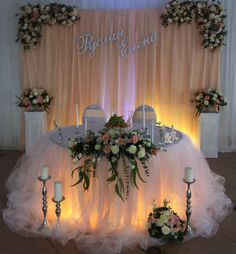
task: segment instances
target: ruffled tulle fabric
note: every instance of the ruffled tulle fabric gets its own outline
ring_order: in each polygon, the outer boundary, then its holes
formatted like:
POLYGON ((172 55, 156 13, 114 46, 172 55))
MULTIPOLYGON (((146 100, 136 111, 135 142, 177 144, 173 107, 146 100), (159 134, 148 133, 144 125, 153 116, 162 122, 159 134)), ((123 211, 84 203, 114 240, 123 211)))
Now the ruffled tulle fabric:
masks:
MULTIPOLYGON (((232 201, 225 195, 224 178, 212 172, 202 154, 192 144, 188 137, 183 135, 183 139, 177 144, 168 147, 168 152, 161 152, 149 161, 149 170, 150 176, 145 178, 144 172, 140 170, 147 183, 138 181, 139 190, 130 187, 129 197, 123 202, 114 192, 114 184, 107 184, 109 164, 104 158, 98 166, 96 179, 91 177, 91 185, 89 191, 84 191, 82 185, 72 186, 76 180, 71 177, 71 171, 77 166, 72 161, 66 149, 52 142, 49 137, 51 133, 47 133, 28 155, 23 155, 17 163, 6 184, 8 191, 8 206, 3 212, 3 218, 12 230, 25 235, 39 235, 56 239, 65 245, 70 239, 74 239, 78 247, 86 253, 119 253, 126 249, 132 249, 138 244, 144 249, 150 246, 164 244, 165 242, 150 237, 146 227, 147 216, 152 210, 152 203, 154 198, 158 206, 162 204, 163 199, 167 198, 171 201, 170 205, 182 219, 185 219, 186 195, 186 185, 183 180, 185 166, 193 167, 196 182, 191 185, 192 195, 192 210, 191 223, 195 236, 212 237, 217 231, 221 220, 232 211, 232 201), (40 231, 39 227, 43 220, 42 211, 42 197, 41 192, 42 184, 37 178, 40 174, 41 165, 48 165, 51 179, 47 181, 48 201, 48 226, 46 230, 40 231), (53 182, 60 179, 63 183, 63 194, 66 200, 61 203, 61 227, 58 231, 56 225, 55 204, 51 200, 53 193, 53 183, 53 182)), ((121 163, 118 170, 122 174, 123 168, 121 163)))

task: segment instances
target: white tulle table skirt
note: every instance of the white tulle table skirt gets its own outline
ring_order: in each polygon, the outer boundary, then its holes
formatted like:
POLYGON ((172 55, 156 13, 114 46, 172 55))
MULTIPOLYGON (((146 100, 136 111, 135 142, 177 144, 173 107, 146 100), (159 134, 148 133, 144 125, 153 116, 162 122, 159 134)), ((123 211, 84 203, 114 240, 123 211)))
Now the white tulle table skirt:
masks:
POLYGON ((114 186, 106 182, 109 165, 105 159, 101 162, 97 171, 98 178, 91 178, 91 185, 89 191, 84 191, 82 186, 70 187, 76 180, 71 178, 71 171, 75 167, 66 149, 50 141, 48 132, 28 155, 23 155, 16 165, 14 170, 7 181, 8 197, 8 208, 4 210, 3 215, 5 221, 13 230, 26 235, 40 235, 49 236, 64 244, 71 239, 75 240, 79 248, 89 253, 117 253, 126 248, 132 248, 139 244, 143 249, 155 244, 162 244, 162 242, 149 237, 146 227, 147 216, 152 211, 152 200, 156 200, 157 205, 161 205, 164 198, 171 200, 170 206, 179 214, 181 218, 185 219, 186 187, 183 181, 184 167, 189 166, 193 168, 196 181, 192 186, 192 213, 191 222, 196 236, 210 237, 214 235, 218 229, 218 223, 232 210, 232 204, 225 194, 224 186, 224 178, 212 172, 203 156, 192 144, 186 136, 177 144, 169 147, 167 152, 160 152, 158 156, 152 159, 149 164, 150 176, 146 179, 148 183, 138 182, 139 190, 131 188, 130 195, 124 203, 114 192, 114 186), (43 218, 42 213, 42 198, 41 193, 42 183, 37 180, 42 165, 48 165, 51 179, 47 181, 48 195, 48 215, 49 229, 42 232, 38 230, 43 218), (61 204, 61 227, 58 231, 55 226, 56 220, 55 205, 51 200, 53 193, 53 183, 53 182, 60 179, 63 183, 63 194, 66 199, 61 204))

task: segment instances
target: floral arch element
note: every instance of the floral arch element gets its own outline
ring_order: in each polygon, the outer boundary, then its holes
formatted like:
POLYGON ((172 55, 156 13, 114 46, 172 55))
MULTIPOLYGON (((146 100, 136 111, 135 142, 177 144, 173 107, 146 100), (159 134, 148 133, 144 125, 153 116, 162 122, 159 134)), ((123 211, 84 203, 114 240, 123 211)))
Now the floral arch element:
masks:
POLYGON ((16 41, 21 43, 25 49, 29 49, 36 46, 40 41, 41 35, 41 27, 43 24, 52 25, 57 24, 65 26, 70 26, 74 24, 78 19, 79 21, 79 16, 77 7, 68 6, 63 4, 51 3, 53 4, 43 5, 38 4, 33 6, 34 5, 28 4, 20 7, 20 13, 15 16, 19 16, 18 27, 17 39, 16 41))
POLYGON ((195 20, 200 30, 200 33, 202 37, 202 45, 206 48, 213 50, 213 51, 224 46, 225 45, 224 40, 226 33, 225 20, 226 16, 224 12, 224 8, 223 4, 218 1, 211 1, 207 0, 195 1, 186 0, 186 1, 173 0, 165 6, 165 9, 160 17, 162 25, 166 27, 172 23, 176 23, 180 25, 184 23, 191 23, 195 20))

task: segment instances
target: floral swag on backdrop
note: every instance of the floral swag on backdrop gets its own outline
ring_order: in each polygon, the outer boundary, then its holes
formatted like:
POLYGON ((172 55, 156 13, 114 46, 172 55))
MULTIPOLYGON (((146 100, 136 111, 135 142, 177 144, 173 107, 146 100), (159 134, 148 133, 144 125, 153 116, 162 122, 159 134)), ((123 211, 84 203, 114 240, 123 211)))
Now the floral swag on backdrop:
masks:
POLYGON ((49 113, 49 108, 51 103, 53 99, 53 97, 50 97, 47 91, 43 88, 39 87, 40 88, 32 88, 26 89, 22 92, 21 96, 16 96, 18 100, 16 103, 17 106, 23 108, 24 108, 28 111, 45 111, 49 113))
POLYGON ((46 5, 39 5, 41 4, 34 5, 28 4, 20 7, 20 13, 15 16, 19 16, 18 27, 17 42, 19 42, 23 45, 24 49, 29 49, 36 46, 40 42, 41 32, 41 27, 43 24, 52 25, 57 24, 65 26, 70 26, 74 24, 79 18, 78 9, 73 6, 69 6, 62 4, 53 3, 46 5))
POLYGON ((162 25, 166 27, 173 23, 180 25, 184 23, 190 24, 195 20, 200 30, 200 33, 202 37, 202 45, 206 48, 213 50, 220 48, 224 46, 224 39, 226 35, 225 19, 226 17, 223 4, 219 2, 206 0, 196 1, 184 1, 174 0, 165 6, 165 9, 161 15, 161 19, 162 25))
POLYGON ((74 138, 69 140, 69 151, 72 158, 75 163, 79 162, 79 166, 72 171, 72 178, 77 171, 78 175, 78 180, 74 185, 74 186, 82 182, 84 190, 88 190, 90 185, 90 175, 96 178, 96 171, 97 165, 101 160, 102 158, 106 158, 109 162, 111 166, 109 170, 111 175, 106 181, 109 183, 115 182, 115 192, 123 201, 129 197, 130 184, 138 189, 137 180, 137 176, 141 181, 146 182, 141 175, 139 167, 142 166, 145 172, 145 176, 149 176, 149 170, 147 164, 150 158, 151 157, 157 155, 159 148, 151 142, 151 137, 146 134, 145 130, 124 130, 128 126, 125 122, 122 117, 118 117, 117 115, 113 115, 103 129, 101 129, 97 134, 90 130, 87 133, 85 137, 74 138), (119 160, 123 163, 123 172, 119 172, 118 167, 119 160))
MULTIPOLYGON (((174 0, 165 6, 165 9, 160 17, 162 25, 166 27, 172 23, 176 23, 180 25, 184 23, 191 23, 195 20, 199 28, 202 39, 202 43, 204 47, 213 50, 224 46, 224 39, 226 35, 225 19, 226 17, 223 4, 219 2, 206 0, 196 1, 184 1, 174 0)), ((17 42, 20 42, 23 46, 25 50, 36 46, 40 41, 42 24, 46 24, 50 25, 59 24, 65 26, 70 26, 80 19, 78 12, 78 8, 74 6, 69 6, 62 4, 53 3, 48 5, 39 5, 41 4, 34 5, 28 4, 20 7, 20 13, 15 15, 19 16, 18 27, 17 42)))
POLYGON ((223 92, 217 89, 205 89, 203 90, 198 91, 200 92, 195 93, 194 97, 190 100, 191 102, 196 104, 196 116, 199 116, 201 113, 206 112, 219 112, 220 108, 220 106, 226 106, 227 104, 226 100, 224 97, 223 92))

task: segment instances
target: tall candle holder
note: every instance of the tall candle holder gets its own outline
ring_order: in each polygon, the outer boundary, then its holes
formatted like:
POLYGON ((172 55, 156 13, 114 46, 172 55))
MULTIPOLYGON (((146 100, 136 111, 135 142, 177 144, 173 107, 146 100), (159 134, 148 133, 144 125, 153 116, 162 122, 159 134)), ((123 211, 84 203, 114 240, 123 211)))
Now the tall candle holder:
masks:
POLYGON ((47 226, 47 194, 46 181, 50 179, 51 178, 49 175, 47 179, 42 179, 40 175, 38 178, 39 182, 40 180, 43 184, 42 191, 42 205, 43 217, 43 221, 39 228, 40 231, 46 228, 47 226))
POLYGON ((60 221, 61 209, 61 205, 60 203, 65 200, 65 198, 63 195, 62 200, 58 201, 56 201, 53 197, 52 200, 55 204, 56 202, 56 208, 55 212, 57 217, 57 220, 56 225, 59 230, 60 228, 60 221))
POLYGON ((192 212, 191 207, 191 187, 190 189, 191 184, 192 184, 196 181, 194 178, 192 182, 189 182, 184 179, 182 180, 187 184, 186 197, 186 215, 187 219, 186 224, 186 228, 184 232, 186 235, 191 237, 193 234, 192 228, 191 227, 190 220, 192 212))

